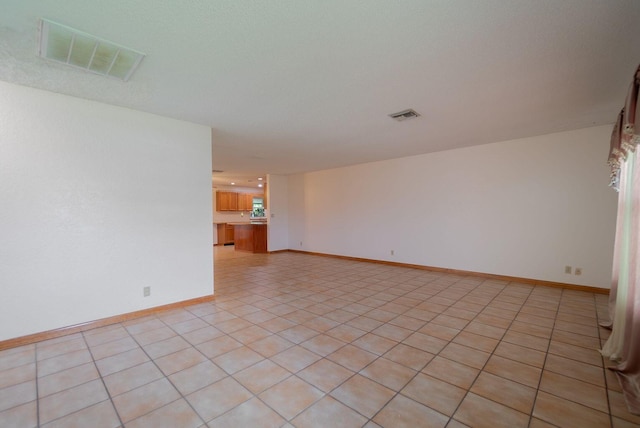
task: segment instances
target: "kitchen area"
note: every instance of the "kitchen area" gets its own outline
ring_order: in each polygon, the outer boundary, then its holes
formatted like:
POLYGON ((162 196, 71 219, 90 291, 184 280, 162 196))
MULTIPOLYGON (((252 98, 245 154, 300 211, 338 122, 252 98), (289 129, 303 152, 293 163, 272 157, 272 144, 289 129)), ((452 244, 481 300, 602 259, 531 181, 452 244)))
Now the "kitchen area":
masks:
POLYGON ((266 182, 259 177, 259 188, 218 186, 213 188, 213 233, 214 231, 213 242, 215 246, 234 246, 235 251, 240 251, 254 253, 267 253, 267 201, 266 182))

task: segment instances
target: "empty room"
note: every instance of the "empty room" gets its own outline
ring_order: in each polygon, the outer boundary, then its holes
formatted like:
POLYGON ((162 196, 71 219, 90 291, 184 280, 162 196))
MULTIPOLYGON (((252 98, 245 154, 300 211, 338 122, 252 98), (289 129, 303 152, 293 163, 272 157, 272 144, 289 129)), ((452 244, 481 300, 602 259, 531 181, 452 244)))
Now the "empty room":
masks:
POLYGON ((0 5, 0 427, 613 427, 640 427, 640 240, 640 168, 636 166, 640 139, 640 3, 635 0, 568 0, 244 1, 19 1, 0 5))

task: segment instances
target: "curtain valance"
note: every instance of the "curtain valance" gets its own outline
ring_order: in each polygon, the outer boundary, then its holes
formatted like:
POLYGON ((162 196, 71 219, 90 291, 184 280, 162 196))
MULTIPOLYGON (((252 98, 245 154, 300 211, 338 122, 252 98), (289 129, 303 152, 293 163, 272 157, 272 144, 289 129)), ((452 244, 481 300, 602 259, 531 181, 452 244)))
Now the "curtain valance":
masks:
POLYGON ((638 96, 640 85, 640 65, 636 71, 628 92, 624 108, 620 112, 612 133, 608 162, 611 167, 611 186, 619 191, 620 173, 620 169, 622 164, 630 153, 635 151, 636 147, 640 141, 640 103, 638 96))

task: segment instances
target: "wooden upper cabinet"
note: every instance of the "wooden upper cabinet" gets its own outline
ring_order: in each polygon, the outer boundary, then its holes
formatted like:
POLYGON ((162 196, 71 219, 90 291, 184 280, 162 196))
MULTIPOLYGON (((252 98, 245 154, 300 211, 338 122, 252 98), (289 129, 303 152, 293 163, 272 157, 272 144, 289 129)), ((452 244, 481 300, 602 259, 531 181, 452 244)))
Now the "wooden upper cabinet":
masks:
POLYGON ((266 194, 239 193, 223 191, 216 191, 216 211, 253 211, 253 198, 255 197, 263 199, 264 209, 267 205, 266 194))
POLYGON ((252 211, 253 209, 253 194, 242 193, 238 193, 238 210, 241 211, 252 211))
POLYGON ((238 193, 233 192, 216 191, 216 211, 238 211, 238 193))

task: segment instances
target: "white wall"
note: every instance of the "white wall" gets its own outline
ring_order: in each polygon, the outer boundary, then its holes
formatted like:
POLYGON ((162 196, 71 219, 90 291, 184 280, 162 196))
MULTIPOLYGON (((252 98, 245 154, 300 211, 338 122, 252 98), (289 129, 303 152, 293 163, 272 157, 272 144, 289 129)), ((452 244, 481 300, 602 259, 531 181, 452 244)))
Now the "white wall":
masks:
POLYGON ((288 180, 287 176, 269 174, 268 177, 268 204, 269 212, 267 213, 268 219, 268 251, 275 251, 289 249, 288 228, 288 204, 288 180))
POLYGON ((209 128, 140 112, 0 82, 0 340, 53 329, 156 306, 212 294, 213 288, 211 178, 211 145, 209 128), (143 298, 143 286, 151 286, 151 297, 143 298))
POLYGON ((309 251, 407 263, 609 288, 610 282, 617 194, 609 188, 609 170, 606 164, 611 126, 603 126, 424 155, 297 175, 289 176, 289 248, 309 251), (565 265, 582 268, 584 273, 580 276, 564 274, 565 265))

